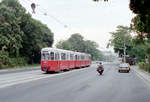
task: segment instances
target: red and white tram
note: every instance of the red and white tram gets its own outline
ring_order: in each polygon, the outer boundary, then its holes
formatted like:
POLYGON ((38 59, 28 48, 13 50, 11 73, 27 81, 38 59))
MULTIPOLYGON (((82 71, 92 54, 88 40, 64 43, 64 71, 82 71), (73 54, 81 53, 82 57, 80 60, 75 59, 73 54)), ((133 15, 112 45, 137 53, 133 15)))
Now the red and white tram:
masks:
POLYGON ((84 53, 69 51, 70 50, 65 50, 54 48, 43 48, 41 51, 41 70, 47 72, 53 71, 58 72, 62 70, 69 70, 75 68, 81 68, 90 66, 91 62, 90 57, 92 56, 89 54, 84 53))

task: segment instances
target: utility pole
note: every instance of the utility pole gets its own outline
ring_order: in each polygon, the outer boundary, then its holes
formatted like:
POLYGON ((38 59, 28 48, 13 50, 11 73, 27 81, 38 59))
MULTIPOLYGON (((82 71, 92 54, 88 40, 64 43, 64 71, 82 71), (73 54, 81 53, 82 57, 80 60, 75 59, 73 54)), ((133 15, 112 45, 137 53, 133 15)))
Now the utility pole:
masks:
POLYGON ((126 43, 125 34, 124 37, 124 63, 126 63, 126 43))

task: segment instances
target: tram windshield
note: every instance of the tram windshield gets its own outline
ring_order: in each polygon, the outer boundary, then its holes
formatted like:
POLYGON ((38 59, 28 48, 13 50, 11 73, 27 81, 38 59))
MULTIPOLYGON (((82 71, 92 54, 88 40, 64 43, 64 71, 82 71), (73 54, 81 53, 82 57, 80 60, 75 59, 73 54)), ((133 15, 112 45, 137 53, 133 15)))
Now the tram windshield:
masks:
POLYGON ((41 57, 42 60, 48 60, 49 58, 49 54, 46 50, 45 52, 42 52, 41 57))

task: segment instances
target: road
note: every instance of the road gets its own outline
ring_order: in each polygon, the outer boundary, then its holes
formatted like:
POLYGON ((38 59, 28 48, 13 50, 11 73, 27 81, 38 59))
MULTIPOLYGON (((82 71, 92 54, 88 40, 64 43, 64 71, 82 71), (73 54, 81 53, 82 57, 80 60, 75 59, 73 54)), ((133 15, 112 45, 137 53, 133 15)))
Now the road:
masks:
POLYGON ((66 72, 57 73, 49 74, 45 74, 39 70, 35 70, 22 72, 0 74, 0 102, 150 102, 150 85, 138 76, 136 74, 132 69, 130 73, 118 73, 117 69, 117 65, 113 64, 108 64, 104 65, 104 66, 105 70, 103 75, 99 76, 96 71, 96 69, 97 65, 92 65, 91 67, 82 69, 78 69, 66 72))

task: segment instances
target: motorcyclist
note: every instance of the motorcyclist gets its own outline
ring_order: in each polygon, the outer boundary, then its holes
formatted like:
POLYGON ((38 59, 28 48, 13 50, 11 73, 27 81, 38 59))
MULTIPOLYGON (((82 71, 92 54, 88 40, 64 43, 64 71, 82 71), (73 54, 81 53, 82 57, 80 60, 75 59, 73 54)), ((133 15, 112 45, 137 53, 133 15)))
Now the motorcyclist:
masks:
POLYGON ((100 62, 98 67, 97 70, 98 71, 101 76, 104 70, 104 68, 101 62, 100 62))

